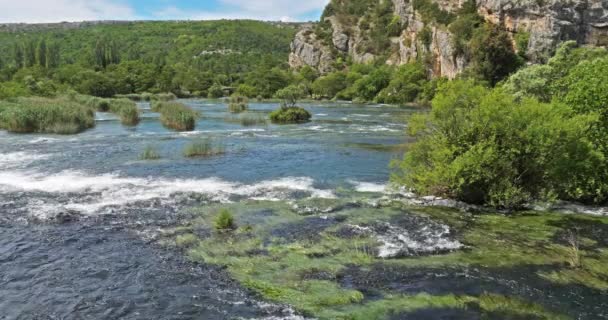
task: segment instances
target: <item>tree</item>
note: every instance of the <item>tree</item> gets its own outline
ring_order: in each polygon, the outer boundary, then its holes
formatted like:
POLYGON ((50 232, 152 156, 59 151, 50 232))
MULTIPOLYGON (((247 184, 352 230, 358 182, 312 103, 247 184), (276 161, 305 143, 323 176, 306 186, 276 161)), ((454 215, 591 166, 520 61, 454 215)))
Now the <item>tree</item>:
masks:
POLYGON ((59 67, 60 63, 60 48, 58 43, 56 42, 52 42, 48 47, 47 51, 46 60, 46 64, 47 68, 55 68, 59 67))
POLYGON ((490 24, 487 24, 483 27, 477 29, 470 43, 470 49, 472 56, 472 63, 471 70, 475 78, 486 81, 493 86, 518 69, 522 64, 522 60, 515 52, 512 42, 508 33, 499 26, 490 24))
POLYGON ((43 37, 39 42, 38 44, 37 53, 37 62, 39 66, 43 67, 47 67, 47 46, 46 41, 43 37))
POLYGON ((346 72, 339 71, 328 74, 317 79, 313 82, 312 87, 312 91, 315 96, 325 98, 331 99, 335 97, 338 93, 348 87, 348 82, 346 72))
POLYGON ((291 85, 276 92, 275 97, 282 100, 282 105, 281 103, 282 108, 286 108, 295 107, 299 99, 303 98, 305 95, 305 90, 302 86, 298 85, 291 85))
POLYGON ((401 104, 415 101, 427 81, 427 76, 426 71, 423 65, 419 63, 410 63, 402 66, 395 72, 388 86, 380 92, 377 98, 377 101, 382 103, 401 104))
POLYGON ((36 63, 36 45, 33 39, 26 41, 24 47, 24 57, 25 55, 24 63, 25 67, 32 67, 37 64, 36 63))
POLYGON ((23 46, 18 43, 15 43, 13 49, 15 67, 18 69, 22 68, 24 64, 24 57, 23 46))

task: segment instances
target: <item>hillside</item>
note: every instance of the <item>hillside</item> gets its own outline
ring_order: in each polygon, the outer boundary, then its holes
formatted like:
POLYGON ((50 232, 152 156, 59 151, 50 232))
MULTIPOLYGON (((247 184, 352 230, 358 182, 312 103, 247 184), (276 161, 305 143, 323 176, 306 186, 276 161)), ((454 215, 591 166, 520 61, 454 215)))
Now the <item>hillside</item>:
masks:
POLYGON ((453 78, 464 71, 475 59, 476 38, 483 38, 484 28, 490 25, 496 28, 496 33, 489 36, 499 40, 502 32, 511 43, 512 48, 523 58, 531 62, 542 62, 547 60, 561 41, 574 40, 581 44, 601 46, 608 44, 608 4, 599 0, 549 0, 545 1, 517 0, 481 0, 477 1, 449 0, 397 0, 387 1, 333 0, 326 8, 318 26, 305 28, 298 33, 292 43, 290 65, 294 68, 309 65, 325 73, 340 67, 335 62, 339 59, 362 63, 380 60, 393 65, 401 65, 409 62, 424 60, 433 75, 453 78))
MULTIPOLYGON (((138 22, 104 21, 76 23, 42 24, 10 24, 0 25, 0 81, 14 80, 19 83, 29 75, 37 81, 50 79, 56 87, 66 84, 72 87, 92 78, 97 82, 112 82, 109 92, 84 92, 99 95, 151 91, 170 91, 187 94, 197 93, 206 95, 212 85, 225 86, 234 86, 244 83, 253 74, 268 74, 272 68, 286 69, 290 42, 296 31, 295 24, 270 23, 255 21, 160 21, 138 22), (97 72, 97 78, 91 76, 90 72, 97 72)), ((269 90, 255 93, 266 96, 271 94, 269 90)))

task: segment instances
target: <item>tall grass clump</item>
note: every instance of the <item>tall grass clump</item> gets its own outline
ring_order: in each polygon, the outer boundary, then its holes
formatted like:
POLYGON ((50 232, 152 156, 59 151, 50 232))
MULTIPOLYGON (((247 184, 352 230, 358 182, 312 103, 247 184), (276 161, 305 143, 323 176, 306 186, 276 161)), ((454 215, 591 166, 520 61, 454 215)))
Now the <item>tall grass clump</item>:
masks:
POLYGON ((256 126, 260 125, 262 126, 267 125, 267 121, 265 117, 261 115, 256 115, 247 113, 247 114, 242 115, 239 119, 241 125, 245 127, 256 126))
POLYGON ((214 143, 210 138, 202 139, 201 140, 195 141, 186 146, 184 150, 184 156, 189 158, 196 157, 206 157, 223 154, 225 153, 225 146, 220 143, 214 143))
POLYGON ((234 113, 240 113, 246 111, 248 108, 248 98, 239 94, 233 94, 229 99, 229 104, 228 108, 229 112, 234 113))
POLYGON ((219 231, 226 231, 235 229, 235 223, 233 214, 227 209, 222 209, 218 214, 215 219, 214 222, 215 229, 219 231))
POLYGON ((175 102, 156 102, 151 105, 152 111, 160 113, 161 115, 160 119, 163 125, 168 128, 179 131, 191 131, 195 129, 196 119, 198 117, 198 113, 181 103, 175 102))
POLYGON ((0 128, 17 133, 44 133, 67 134, 73 134, 81 132, 95 125, 94 111, 85 104, 65 98, 20 98, 10 102, 0 102, 0 128))
POLYGON ((135 103, 127 99, 110 99, 109 102, 110 106, 109 111, 119 116, 120 120, 123 125, 133 126, 138 124, 140 122, 139 111, 135 103))
POLYGON ((161 158, 160 154, 157 151, 154 147, 149 145, 144 149, 140 155, 139 159, 142 160, 157 160, 161 158))

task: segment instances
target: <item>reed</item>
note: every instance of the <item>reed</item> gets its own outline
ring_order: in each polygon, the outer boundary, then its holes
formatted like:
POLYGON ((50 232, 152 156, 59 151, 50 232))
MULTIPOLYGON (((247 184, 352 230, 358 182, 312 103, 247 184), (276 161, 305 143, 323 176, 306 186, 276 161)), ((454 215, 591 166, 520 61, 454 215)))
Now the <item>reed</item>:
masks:
POLYGON ((179 131, 191 131, 195 129, 197 119, 199 115, 195 111, 183 104, 178 102, 161 102, 160 101, 151 104, 152 111, 160 113, 161 115, 160 119, 163 125, 168 128, 179 131))
POLYGON ((144 149, 140 155, 139 159, 142 160, 157 160, 161 158, 160 154, 157 151, 154 147, 149 145, 144 149))
POLYGON ((133 126, 137 125, 140 121, 140 114, 139 110, 137 106, 133 101, 126 99, 109 99, 109 111, 119 116, 120 120, 123 125, 129 126, 133 126))
POLYGON ((225 146, 220 143, 214 143, 211 138, 201 139, 202 140, 195 141, 186 146, 184 150, 184 156, 189 158, 196 157, 208 157, 216 155, 220 155, 225 153, 225 146))
POLYGON ((248 98, 244 96, 237 94, 233 94, 229 99, 229 103, 228 108, 229 112, 234 113, 240 113, 246 111, 248 108, 248 98))
POLYGON ((0 128, 17 133, 40 133, 73 134, 78 133, 95 126, 94 111, 90 107, 83 103, 65 98, 19 98, 11 102, 0 102, 0 128))

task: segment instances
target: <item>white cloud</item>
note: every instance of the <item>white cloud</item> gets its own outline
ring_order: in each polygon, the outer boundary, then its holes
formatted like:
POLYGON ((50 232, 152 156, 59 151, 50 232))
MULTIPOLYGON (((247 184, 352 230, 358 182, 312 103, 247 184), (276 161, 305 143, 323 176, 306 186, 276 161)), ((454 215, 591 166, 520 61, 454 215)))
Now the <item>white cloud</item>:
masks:
POLYGON ((322 9, 326 6, 329 0, 229 0, 218 0, 220 5, 216 11, 200 11, 184 10, 174 6, 169 6, 155 13, 153 18, 162 19, 175 19, 206 20, 229 19, 249 19, 281 21, 294 21, 303 16, 322 9))
POLYGON ((0 22, 4 23, 13 22, 28 22, 33 23, 96 20, 129 20, 136 19, 136 15, 133 9, 129 6, 119 1, 111 0, 55 0, 51 1, 45 0, 0 0, 0 22))

